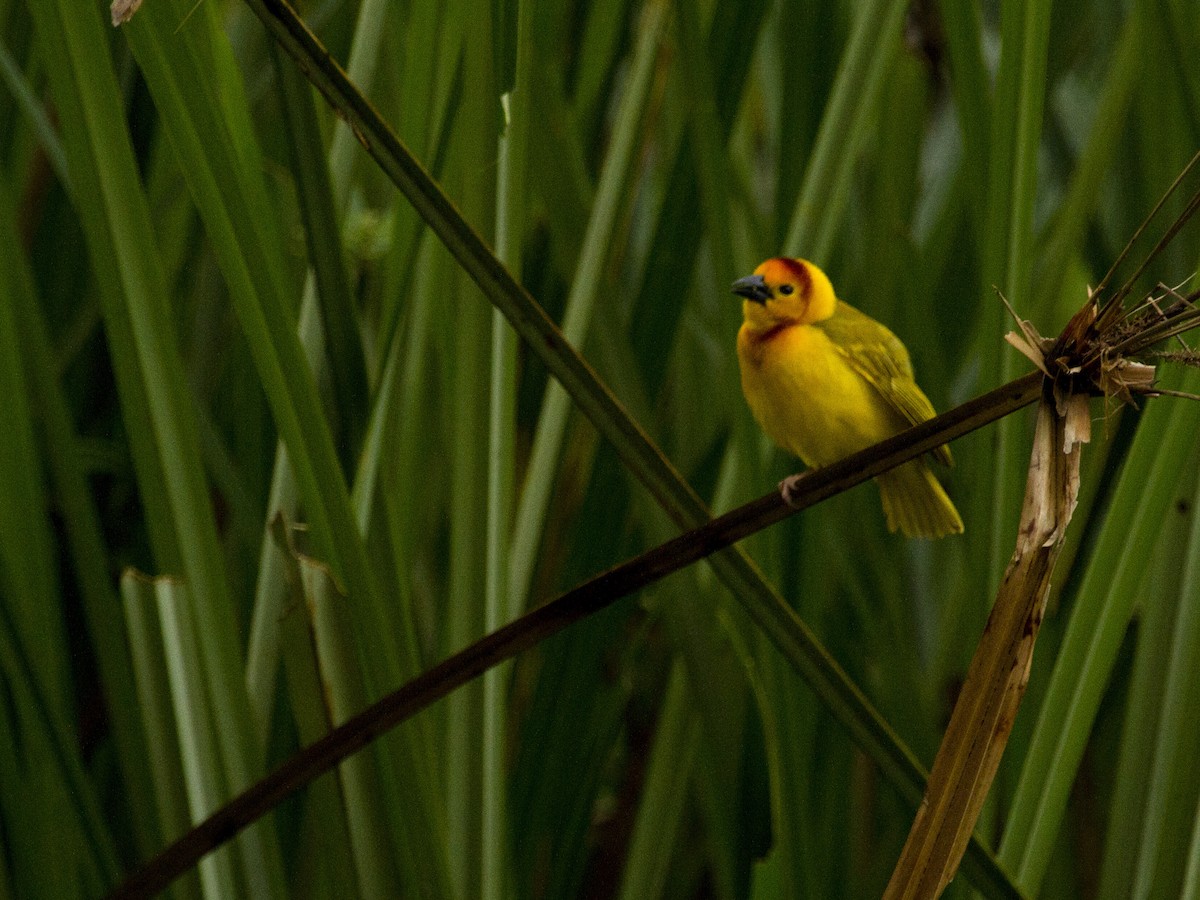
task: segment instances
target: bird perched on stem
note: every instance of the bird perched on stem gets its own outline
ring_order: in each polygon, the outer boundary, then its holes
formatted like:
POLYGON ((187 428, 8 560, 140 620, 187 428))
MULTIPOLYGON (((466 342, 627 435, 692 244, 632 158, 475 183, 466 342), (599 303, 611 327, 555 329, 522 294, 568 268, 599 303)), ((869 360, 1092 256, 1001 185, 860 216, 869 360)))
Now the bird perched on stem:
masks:
MULTIPOLYGON (((812 467, 825 466, 934 416, 933 406, 915 382, 908 353, 902 342, 886 327, 837 298, 826 274, 814 264, 803 259, 769 258, 753 274, 733 282, 732 291, 743 298, 743 323, 736 338, 743 392, 756 420, 774 442, 812 467)), ((877 477, 889 529, 913 537, 938 537, 964 531, 961 517, 923 457, 904 464, 877 477)), ((951 464, 950 450, 945 445, 932 452, 940 462, 951 464)))

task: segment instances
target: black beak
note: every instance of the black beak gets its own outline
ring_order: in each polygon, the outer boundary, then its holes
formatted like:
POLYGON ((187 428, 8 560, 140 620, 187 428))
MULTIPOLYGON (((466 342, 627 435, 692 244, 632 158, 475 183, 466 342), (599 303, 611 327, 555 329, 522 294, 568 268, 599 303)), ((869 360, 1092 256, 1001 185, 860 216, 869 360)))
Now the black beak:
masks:
POLYGON ((763 303, 772 297, 772 292, 767 286, 762 275, 750 275, 734 281, 731 287, 732 292, 754 302, 763 303))

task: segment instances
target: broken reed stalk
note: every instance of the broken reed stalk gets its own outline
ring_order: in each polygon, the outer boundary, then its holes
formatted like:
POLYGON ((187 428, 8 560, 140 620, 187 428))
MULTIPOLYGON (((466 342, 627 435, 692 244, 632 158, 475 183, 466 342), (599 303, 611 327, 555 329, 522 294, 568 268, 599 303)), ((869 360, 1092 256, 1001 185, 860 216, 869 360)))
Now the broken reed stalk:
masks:
POLYGON ((1031 323, 1014 314, 1020 333, 1007 334, 1005 339, 1037 366, 1044 378, 1016 545, 933 765, 925 795, 884 895, 885 900, 925 900, 938 897, 955 875, 995 775, 1027 684, 1035 641, 1043 616, 1051 578, 1078 495, 1081 445, 1090 439, 1090 396, 1100 395, 1131 403, 1134 394, 1154 397, 1155 368, 1130 357, 1200 324, 1199 291, 1182 296, 1170 288, 1130 310, 1122 304, 1137 279, 1200 206, 1199 190, 1129 279, 1111 295, 1101 296, 1116 270, 1153 217, 1200 159, 1197 153, 1081 308, 1056 339, 1043 338, 1031 323), (1174 301, 1164 309, 1158 303, 1169 297, 1174 301))
MULTIPOLYGON (((884 896, 885 900, 914 900, 938 896, 955 875, 994 777, 1028 681, 1035 639, 1043 617, 1052 573, 1075 505, 1079 486, 1080 442, 1071 443, 1069 452, 1062 452, 1074 413, 1060 414, 1048 380, 1037 410, 1037 421, 1017 542, 931 772, 925 795, 884 896)), ((1081 406, 1087 417, 1088 396, 1075 395, 1067 402, 1081 406)))

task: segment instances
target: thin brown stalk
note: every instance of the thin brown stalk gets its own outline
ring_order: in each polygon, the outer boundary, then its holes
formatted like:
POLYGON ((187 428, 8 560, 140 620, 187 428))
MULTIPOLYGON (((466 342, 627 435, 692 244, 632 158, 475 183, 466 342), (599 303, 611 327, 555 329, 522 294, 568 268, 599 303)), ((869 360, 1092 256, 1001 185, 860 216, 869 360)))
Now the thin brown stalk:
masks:
MULTIPOLYGON (((1200 191, 1197 191, 1190 199, 1184 209, 1148 254, 1146 258, 1138 268, 1112 297, 1110 302, 1119 303, 1131 293, 1133 286, 1137 280, 1147 269, 1158 255, 1173 239, 1200 207, 1200 191)), ((1199 152, 1193 161, 1200 157, 1199 152)), ((1180 179, 1187 172, 1186 168, 1180 179)))
POLYGON ((339 726, 277 768, 176 841, 110 894, 111 900, 148 897, 166 888, 173 880, 196 864, 203 856, 271 810, 274 806, 383 734, 488 669, 533 646, 574 623, 632 593, 759 530, 1032 403, 1040 395, 1041 373, 1031 373, 828 467, 811 471, 796 480, 790 507, 776 490, 595 577, 451 656, 339 726))
MULTIPOLYGON (((1137 242, 1161 209, 1182 183, 1190 171, 1200 160, 1200 151, 1197 151, 1136 230, 1100 282, 1092 292, 1093 296, 1098 297, 1103 294, 1116 271, 1123 263, 1137 242)), ((1134 279, 1130 279, 1125 288, 1115 293, 1104 305, 1107 307, 1120 301, 1127 294, 1129 285, 1134 279)), ((1165 244, 1161 242, 1149 255, 1139 272, 1144 270, 1146 264, 1155 257, 1165 244)), ((1177 221, 1177 226, 1182 227, 1182 223, 1177 221)))

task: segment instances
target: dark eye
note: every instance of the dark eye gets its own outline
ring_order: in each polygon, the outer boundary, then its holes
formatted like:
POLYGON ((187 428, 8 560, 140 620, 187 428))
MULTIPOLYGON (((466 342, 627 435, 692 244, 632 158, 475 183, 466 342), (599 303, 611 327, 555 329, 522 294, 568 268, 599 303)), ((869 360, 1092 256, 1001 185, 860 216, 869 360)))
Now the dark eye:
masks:
POLYGON ((791 295, 794 291, 793 285, 789 284, 784 284, 779 287, 779 292, 784 295, 791 295))

